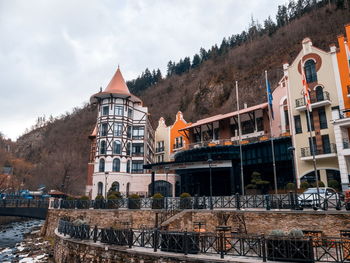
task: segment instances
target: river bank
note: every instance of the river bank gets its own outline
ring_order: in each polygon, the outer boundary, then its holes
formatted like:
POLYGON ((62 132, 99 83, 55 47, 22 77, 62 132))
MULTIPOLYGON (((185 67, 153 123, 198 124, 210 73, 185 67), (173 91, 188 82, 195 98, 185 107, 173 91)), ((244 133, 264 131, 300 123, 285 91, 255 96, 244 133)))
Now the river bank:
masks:
POLYGON ((0 226, 0 262, 7 263, 13 262, 24 263, 28 263, 33 262, 37 263, 42 262, 54 262, 52 259, 52 253, 53 255, 52 246, 49 240, 43 239, 40 235, 40 229, 44 221, 40 220, 32 220, 28 221, 20 222, 15 222, 8 224, 0 226))
POLYGON ((5 224, 9 224, 15 222, 19 222, 25 221, 29 220, 24 218, 18 217, 4 216, 0 216, 0 226, 5 224))

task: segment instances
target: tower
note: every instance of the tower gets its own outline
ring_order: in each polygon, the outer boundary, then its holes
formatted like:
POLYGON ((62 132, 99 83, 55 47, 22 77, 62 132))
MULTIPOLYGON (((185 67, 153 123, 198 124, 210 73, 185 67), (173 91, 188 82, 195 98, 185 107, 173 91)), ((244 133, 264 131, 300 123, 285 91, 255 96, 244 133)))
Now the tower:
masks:
POLYGON ((147 107, 143 107, 142 102, 139 98, 131 94, 118 67, 116 72, 110 82, 105 89, 91 96, 90 102, 97 104, 98 113, 94 140, 95 146, 93 161, 92 190, 92 199, 98 195, 107 196, 109 190, 117 191, 126 196, 132 192, 145 195, 147 194, 149 175, 144 173, 143 165, 151 163, 154 157, 154 132, 148 118, 148 111, 147 107))

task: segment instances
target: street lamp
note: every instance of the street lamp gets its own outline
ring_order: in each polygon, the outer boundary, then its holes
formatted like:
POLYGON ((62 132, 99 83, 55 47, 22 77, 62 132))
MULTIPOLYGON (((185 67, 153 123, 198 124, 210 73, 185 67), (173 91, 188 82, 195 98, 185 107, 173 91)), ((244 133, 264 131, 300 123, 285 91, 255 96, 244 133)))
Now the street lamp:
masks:
POLYGON ((212 160, 209 156, 209 159, 207 161, 209 165, 209 172, 210 172, 209 177, 210 183, 209 181, 210 187, 210 209, 213 210, 213 206, 212 193, 212 166, 213 158, 212 160))
POLYGON ((166 172, 166 183, 167 181, 166 186, 166 194, 165 198, 166 204, 165 203, 166 207, 166 211, 168 208, 168 201, 169 191, 169 187, 168 176, 169 168, 170 167, 166 166, 164 168, 166 172))
POLYGON ((293 203, 294 203, 294 208, 295 210, 298 206, 297 201, 297 176, 295 171, 294 156, 295 147, 291 146, 290 148, 289 146, 287 150, 290 152, 291 156, 292 164, 292 172, 293 176, 295 197, 294 197, 295 199, 293 203))
POLYGON ((109 172, 106 171, 104 174, 105 176, 105 199, 107 199, 107 179, 109 175, 109 172))

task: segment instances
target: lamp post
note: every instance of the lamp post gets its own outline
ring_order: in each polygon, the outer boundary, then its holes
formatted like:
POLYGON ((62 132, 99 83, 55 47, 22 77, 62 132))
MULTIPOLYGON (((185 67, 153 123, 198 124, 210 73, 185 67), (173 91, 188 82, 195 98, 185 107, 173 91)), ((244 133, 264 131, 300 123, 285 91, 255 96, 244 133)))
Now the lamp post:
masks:
POLYGON ((168 208, 168 202, 169 190, 169 186, 168 177, 169 167, 167 166, 164 167, 166 174, 166 183, 167 181, 166 186, 166 194, 165 198, 166 204, 165 203, 166 207, 166 211, 168 208))
POLYGON ((105 199, 107 199, 107 179, 109 175, 109 172, 106 172, 104 173, 105 177, 105 199))
POLYGON ((209 159, 207 161, 209 165, 209 179, 210 183, 209 181, 210 187, 210 209, 213 210, 213 206, 212 193, 212 164, 213 160, 209 157, 209 159))

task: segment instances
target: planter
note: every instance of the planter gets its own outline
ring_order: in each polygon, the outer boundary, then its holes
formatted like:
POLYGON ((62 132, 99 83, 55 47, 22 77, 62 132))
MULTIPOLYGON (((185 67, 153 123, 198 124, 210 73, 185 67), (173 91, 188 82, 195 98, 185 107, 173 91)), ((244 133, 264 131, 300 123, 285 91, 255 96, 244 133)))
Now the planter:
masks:
POLYGON ((186 198, 188 197, 184 198, 180 198, 180 209, 192 209, 191 197, 190 199, 190 197, 186 198))
POLYGON ((163 232, 165 233, 161 233, 161 251, 180 253, 186 253, 186 249, 188 254, 195 254, 199 253, 199 235, 198 233, 190 232, 163 232))
POLYGON ((266 239, 267 255, 267 259, 273 261, 301 262, 314 262, 313 256, 313 252, 312 243, 307 239, 298 239, 280 238, 276 238, 270 237, 266 239))
POLYGON ((163 209, 164 207, 164 198, 153 198, 152 201, 152 209, 163 209))

